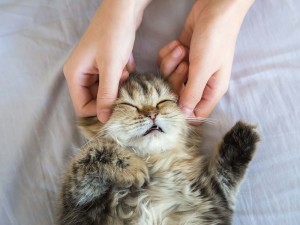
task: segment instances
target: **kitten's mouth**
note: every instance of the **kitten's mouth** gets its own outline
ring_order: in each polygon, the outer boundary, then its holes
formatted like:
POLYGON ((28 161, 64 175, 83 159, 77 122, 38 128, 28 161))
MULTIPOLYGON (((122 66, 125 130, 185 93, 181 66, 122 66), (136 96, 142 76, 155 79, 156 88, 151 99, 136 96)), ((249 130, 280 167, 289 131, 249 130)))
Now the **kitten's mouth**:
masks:
POLYGON ((154 125, 149 129, 147 130, 143 136, 145 136, 153 132, 163 132, 163 131, 159 126, 155 125, 154 125))

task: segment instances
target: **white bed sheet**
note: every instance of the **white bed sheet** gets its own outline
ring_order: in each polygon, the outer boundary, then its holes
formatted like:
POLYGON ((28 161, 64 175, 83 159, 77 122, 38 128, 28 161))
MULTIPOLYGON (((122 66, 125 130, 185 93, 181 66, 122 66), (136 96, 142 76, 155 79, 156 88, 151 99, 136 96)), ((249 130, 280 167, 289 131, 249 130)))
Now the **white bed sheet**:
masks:
MULTIPOLYGON (((86 28, 95 10, 100 2, 96 0, 50 0, 12 0, 0 2, 0 97, 0 225, 54 225, 55 205, 60 177, 66 162, 83 142, 75 127, 75 117, 65 81, 62 72, 62 66, 68 55, 86 28)), ((210 117, 216 121, 215 125, 205 125, 205 149, 209 152, 229 127, 238 119, 243 119, 257 125, 262 135, 261 144, 239 193, 233 225, 298 225, 300 220, 300 70, 300 0, 267 0, 261 1, 257 0, 244 21, 238 40, 229 91, 222 99, 210 117)), ((134 52, 139 71, 157 71, 156 56, 158 49, 179 34, 186 15, 193 2, 192 0, 154 0, 145 12, 143 24, 138 32, 134 52)))

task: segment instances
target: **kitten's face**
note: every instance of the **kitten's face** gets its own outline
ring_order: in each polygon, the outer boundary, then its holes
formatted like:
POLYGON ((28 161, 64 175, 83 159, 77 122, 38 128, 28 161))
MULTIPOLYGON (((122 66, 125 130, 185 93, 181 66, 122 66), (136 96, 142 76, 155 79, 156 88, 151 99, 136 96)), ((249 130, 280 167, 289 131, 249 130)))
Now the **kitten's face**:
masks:
POLYGON ((145 75, 135 75, 129 78, 122 87, 120 91, 120 95, 113 112, 111 118, 107 124, 106 128, 111 135, 124 146, 132 147, 141 154, 152 154, 158 152, 167 150, 172 148, 179 144, 181 140, 183 140, 187 127, 184 116, 182 114, 177 105, 176 98, 170 91, 169 86, 160 78, 153 75, 145 75))

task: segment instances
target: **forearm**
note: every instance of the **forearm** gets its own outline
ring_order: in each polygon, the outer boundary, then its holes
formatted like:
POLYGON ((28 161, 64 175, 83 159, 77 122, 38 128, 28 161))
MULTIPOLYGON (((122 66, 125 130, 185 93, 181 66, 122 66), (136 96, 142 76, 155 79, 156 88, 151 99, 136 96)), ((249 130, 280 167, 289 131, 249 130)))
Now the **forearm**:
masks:
MULTIPOLYGON (((202 24, 207 24, 207 29, 208 29, 226 34, 227 39, 235 40, 239 32, 240 28, 247 13, 251 7, 255 0, 199 0, 193 7, 202 9, 197 21, 201 21, 202 24), (210 27, 214 27, 214 30, 210 29, 210 27), (199 3, 201 7, 197 6, 199 3)), ((203 34, 206 32, 203 28, 199 28, 203 34)), ((232 44, 236 43, 234 41, 232 44)))
POLYGON ((247 13, 253 4, 255 0, 230 0, 234 3, 231 3, 234 8, 238 13, 238 16, 241 16, 239 17, 244 18, 247 13))
POLYGON ((104 11, 105 12, 109 12, 115 10, 119 11, 120 12, 125 12, 120 14, 120 17, 122 17, 122 14, 128 16, 128 15, 132 16, 132 18, 136 23, 136 29, 141 24, 142 18, 144 10, 148 5, 151 1, 152 0, 104 0, 100 6, 96 14, 104 11))

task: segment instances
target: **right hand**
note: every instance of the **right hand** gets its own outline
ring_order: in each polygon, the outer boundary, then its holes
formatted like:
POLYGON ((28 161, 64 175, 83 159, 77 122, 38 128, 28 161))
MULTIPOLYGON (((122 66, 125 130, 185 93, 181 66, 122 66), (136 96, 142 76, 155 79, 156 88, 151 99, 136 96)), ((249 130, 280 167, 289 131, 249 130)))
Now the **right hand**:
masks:
POLYGON ((159 58, 161 73, 170 80, 171 84, 179 94, 179 106, 187 117, 207 118, 215 106, 228 89, 236 40, 245 15, 253 3, 253 0, 197 0, 194 4, 186 20, 185 24, 178 41, 174 41, 162 48, 159 54, 159 58), (188 73, 186 73, 187 67, 187 63, 180 63, 188 54, 188 73), (176 73, 172 74, 173 70, 176 73))
POLYGON ((132 52, 136 30, 141 22, 143 11, 149 0, 104 0, 97 11, 87 30, 68 59, 64 67, 64 72, 67 82, 72 100, 77 116, 84 117, 93 116, 97 115, 100 122, 106 122, 110 116, 113 103, 117 96, 119 83, 121 79, 126 79, 131 71, 135 71, 135 64, 132 56, 132 52))

